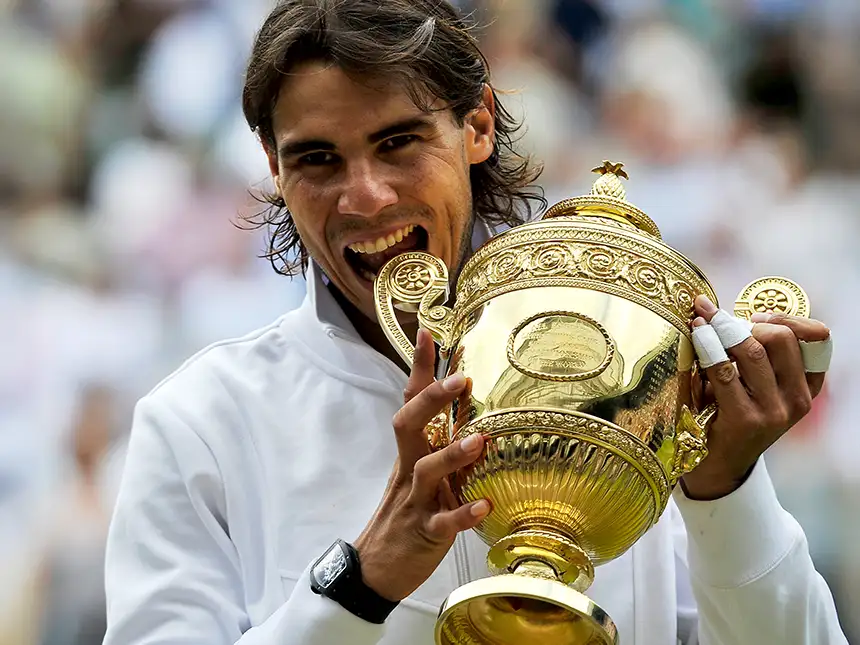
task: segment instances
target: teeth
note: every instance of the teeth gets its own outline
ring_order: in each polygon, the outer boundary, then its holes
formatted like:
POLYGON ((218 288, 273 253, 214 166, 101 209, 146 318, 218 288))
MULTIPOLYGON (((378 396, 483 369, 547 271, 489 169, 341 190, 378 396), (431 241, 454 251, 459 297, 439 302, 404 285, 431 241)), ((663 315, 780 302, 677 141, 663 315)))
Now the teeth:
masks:
POLYGON ((349 249, 356 253, 363 254, 370 254, 382 252, 400 242, 412 232, 416 227, 416 225, 410 225, 398 231, 383 238, 382 237, 374 241, 358 242, 349 246, 349 249))

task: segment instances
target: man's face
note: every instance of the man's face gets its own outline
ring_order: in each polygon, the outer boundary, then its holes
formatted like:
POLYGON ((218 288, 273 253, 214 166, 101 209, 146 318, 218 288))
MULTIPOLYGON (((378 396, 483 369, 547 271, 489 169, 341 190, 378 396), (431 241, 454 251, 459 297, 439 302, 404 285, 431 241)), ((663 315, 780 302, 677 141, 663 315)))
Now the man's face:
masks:
POLYGON ((426 250, 445 262, 451 270, 456 270, 467 249, 472 221, 470 166, 484 161, 493 153, 493 107, 492 102, 468 115, 463 125, 458 125, 450 109, 423 113, 400 86, 374 87, 354 82, 336 67, 317 63, 299 66, 284 80, 272 119, 277 151, 268 151, 273 178, 292 215, 305 247, 333 282, 334 286, 369 318, 374 319, 373 278, 389 259, 408 250, 426 250))

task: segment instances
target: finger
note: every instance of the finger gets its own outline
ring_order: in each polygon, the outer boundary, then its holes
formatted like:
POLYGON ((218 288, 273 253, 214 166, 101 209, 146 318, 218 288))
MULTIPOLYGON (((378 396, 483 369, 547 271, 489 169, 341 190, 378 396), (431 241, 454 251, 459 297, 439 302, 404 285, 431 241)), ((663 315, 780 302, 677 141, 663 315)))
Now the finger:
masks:
POLYGON ((706 381, 703 393, 701 403, 697 409, 702 410, 709 405, 715 403, 716 399, 712 384, 706 381))
POLYGON ((709 323, 718 310, 715 304, 705 295, 699 295, 694 302, 695 315, 703 318, 709 323))
POLYGON ((723 310, 719 310, 710 318, 710 324, 715 330, 724 348, 730 349, 742 344, 752 336, 752 325, 751 323, 731 315, 727 312, 723 310))
POLYGON ((712 395, 711 387, 706 378, 702 369, 698 365, 692 370, 691 389, 691 395, 695 410, 702 410, 714 400, 707 401, 708 394, 712 395))
POLYGON ((786 424, 794 424, 811 410, 812 397, 808 383, 800 347, 792 330, 785 326, 766 323, 757 323, 754 329, 754 336, 765 349, 779 388, 780 400, 783 410, 776 408, 770 408, 770 412, 778 415, 783 412, 786 424))
POLYGON ((832 354, 832 338, 830 329, 823 323, 819 321, 795 316, 788 316, 780 314, 763 314, 757 313, 752 316, 753 322, 774 324, 786 326, 792 331, 800 343, 801 352, 806 372, 806 380, 812 396, 816 397, 822 391, 825 380, 825 374, 829 367, 832 354))
POLYGON ((693 321, 692 337, 694 348, 698 357, 700 366, 706 370, 711 367, 729 361, 728 356, 715 330, 706 322, 704 318, 699 317, 693 321))
MULTIPOLYGON (((807 371, 805 375, 806 380, 810 393, 813 398, 817 397, 823 389, 826 377, 826 372, 809 372, 807 371)), ((805 359, 803 363, 806 363, 805 359)))
POLYGON ((743 383, 754 400, 763 408, 780 405, 782 399, 779 385, 769 353, 763 344, 756 337, 752 337, 727 351, 734 360, 743 383))
POLYGON ((417 334, 415 351, 410 376, 404 392, 404 403, 408 402, 417 395, 434 381, 435 363, 435 349, 431 333, 427 329, 420 328, 417 334))
POLYGON ((752 315, 752 321, 758 323, 766 323, 783 325, 791 329, 794 333, 798 340, 809 342, 824 341, 830 338, 831 331, 825 324, 817 320, 795 316, 789 316, 782 314, 761 314, 757 313, 752 315))
POLYGON ((481 455, 484 445, 484 438, 480 435, 472 435, 463 440, 453 443, 444 449, 423 457, 414 466, 412 498, 417 504, 424 504, 436 498, 438 491, 439 482, 460 469, 473 463, 481 455))
POLYGON ((726 311, 718 309, 707 296, 699 296, 695 302, 695 308, 701 317, 714 328, 724 348, 729 349, 741 344, 752 336, 752 324, 746 321, 731 315, 726 311))
POLYGON ((700 363, 712 387, 715 399, 722 408, 728 412, 735 412, 748 409, 752 404, 748 394, 740 380, 738 373, 734 365, 729 359, 715 331, 702 317, 694 319, 693 326, 693 341, 700 363))
POLYGON ((449 510, 458 508, 459 504, 449 482, 446 478, 440 481, 439 489, 440 491, 440 500, 444 508, 449 510))
POLYGON ((479 500, 470 504, 464 505, 454 510, 440 512, 432 516, 428 521, 427 530, 431 537, 438 540, 450 539, 458 533, 477 527, 490 512, 491 506, 487 500, 479 500))
POLYGON ((742 381, 752 397, 761 407, 770 408, 781 405, 782 401, 776 377, 765 347, 752 336, 751 325, 719 309, 705 295, 696 299, 696 310, 703 312, 703 319, 713 327, 723 348, 727 349, 729 355, 735 362, 742 381))
POLYGON ((397 443, 402 472, 411 473, 417 462, 431 451, 425 430, 430 421, 455 399, 457 398, 465 386, 465 378, 459 372, 442 381, 432 382, 403 406, 394 417, 392 423, 397 443))

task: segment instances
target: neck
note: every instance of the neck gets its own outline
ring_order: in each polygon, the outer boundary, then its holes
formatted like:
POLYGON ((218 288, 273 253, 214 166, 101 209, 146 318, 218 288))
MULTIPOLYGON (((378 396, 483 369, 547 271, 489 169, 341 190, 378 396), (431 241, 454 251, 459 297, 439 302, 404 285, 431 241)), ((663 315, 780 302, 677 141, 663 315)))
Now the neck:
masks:
MULTIPOLYGON (((410 369, 403 360, 388 340, 378 322, 367 317, 346 298, 333 284, 329 282, 328 289, 344 312, 361 338, 372 348, 399 366, 404 372, 409 373, 410 369)), ((403 329, 414 346, 417 337, 418 323, 414 321, 403 325, 403 329)))

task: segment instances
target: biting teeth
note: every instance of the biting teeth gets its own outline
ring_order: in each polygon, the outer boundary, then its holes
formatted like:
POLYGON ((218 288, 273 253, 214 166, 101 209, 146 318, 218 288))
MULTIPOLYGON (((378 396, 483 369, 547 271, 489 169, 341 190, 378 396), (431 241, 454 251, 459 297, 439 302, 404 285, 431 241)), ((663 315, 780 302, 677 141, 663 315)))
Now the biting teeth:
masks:
POLYGON ((363 254, 370 254, 382 252, 400 242, 406 237, 415 229, 415 225, 410 225, 398 231, 385 237, 381 237, 374 241, 358 242, 349 246, 349 249, 356 253, 363 254))

